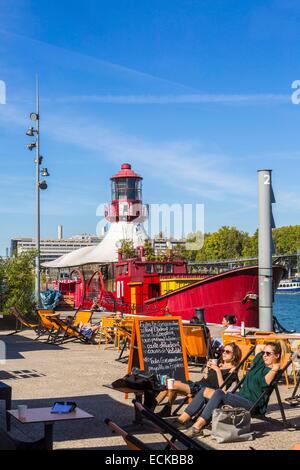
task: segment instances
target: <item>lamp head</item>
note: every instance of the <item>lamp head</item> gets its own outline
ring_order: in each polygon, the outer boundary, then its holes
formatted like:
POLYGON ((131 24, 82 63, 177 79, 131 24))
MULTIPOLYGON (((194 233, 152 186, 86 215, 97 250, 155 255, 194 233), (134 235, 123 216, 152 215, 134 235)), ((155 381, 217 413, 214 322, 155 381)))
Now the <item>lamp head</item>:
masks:
POLYGON ((49 174, 47 168, 43 168, 41 172, 41 174, 43 177, 47 177, 51 175, 49 174))
POLYGON ((46 181, 44 180, 39 183, 39 188, 43 190, 47 189, 48 186, 47 185, 46 181))
POLYGON ((36 132, 34 128, 32 127, 31 127, 27 130, 26 135, 32 137, 33 137, 35 132, 36 132))
POLYGON ((39 115, 37 113, 33 112, 31 113, 30 114, 30 119, 33 121, 37 121, 39 119, 39 115))
POLYGON ((27 146, 28 150, 32 151, 34 147, 35 148, 36 147, 36 143, 32 142, 34 143, 27 144, 27 146))

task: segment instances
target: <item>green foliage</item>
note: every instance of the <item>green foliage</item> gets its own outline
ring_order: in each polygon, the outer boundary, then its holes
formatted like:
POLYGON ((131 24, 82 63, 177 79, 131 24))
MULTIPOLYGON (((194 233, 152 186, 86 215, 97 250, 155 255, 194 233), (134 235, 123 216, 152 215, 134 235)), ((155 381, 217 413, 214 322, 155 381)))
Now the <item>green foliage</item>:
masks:
POLYGON ((300 225, 296 225, 292 226, 284 226, 279 228, 273 229, 273 238, 275 245, 276 254, 295 254, 300 246, 300 225))
POLYGON ((1 257, 0 260, 0 311, 4 310, 3 309, 5 293, 6 288, 5 283, 5 262, 1 257))
POLYGON ((154 251, 152 244, 150 240, 145 240, 144 245, 144 251, 145 257, 147 261, 151 261, 155 260, 155 256, 154 251))
POLYGON ((235 227, 222 226, 217 232, 209 233, 205 235, 203 248, 197 252, 196 260, 208 260, 231 259, 239 258, 243 256, 243 248, 249 237, 247 233, 240 231, 235 227))
POLYGON ((245 238, 245 241, 243 249, 243 254, 242 252, 243 257, 249 258, 253 258, 258 257, 258 229, 257 229, 254 234, 253 236, 248 236, 248 238, 245 238))
MULTIPOLYGON (((229 259, 246 258, 253 258, 258 257, 258 229, 252 236, 247 233, 239 230, 235 227, 222 226, 217 232, 204 234, 204 244, 202 249, 198 251, 186 251, 186 259, 194 261, 203 261, 229 259)), ((273 229, 272 234, 275 246, 276 254, 281 254, 286 255, 291 254, 295 254, 300 246, 300 225, 288 226, 273 229)), ((192 234, 188 237, 190 241, 196 241, 196 234, 192 234)))
POLYGON ((133 244, 133 241, 131 240, 121 240, 121 246, 120 250, 124 259, 128 259, 135 258, 137 254, 133 244))
POLYGON ((24 315, 32 315, 35 309, 34 290, 34 259, 36 254, 34 250, 17 255, 13 255, 12 257, 5 261, 4 266, 5 291, 3 301, 3 306, 4 312, 8 312, 10 307, 14 306, 24 315))
POLYGON ((185 249, 185 245, 181 244, 177 244, 179 245, 175 245, 172 250, 172 258, 175 259, 187 259, 187 250, 185 249))

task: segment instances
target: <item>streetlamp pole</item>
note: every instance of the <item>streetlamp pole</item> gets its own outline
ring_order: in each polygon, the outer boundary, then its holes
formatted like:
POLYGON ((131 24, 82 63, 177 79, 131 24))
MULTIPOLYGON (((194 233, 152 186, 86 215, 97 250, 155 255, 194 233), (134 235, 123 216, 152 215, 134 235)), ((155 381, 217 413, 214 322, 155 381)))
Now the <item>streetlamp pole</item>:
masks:
POLYGON ((35 137, 35 141, 27 144, 28 151, 32 151, 35 147, 36 153, 36 157, 34 161, 36 166, 36 253, 37 251, 35 262, 35 299, 38 306, 40 303, 40 189, 44 190, 47 189, 47 184, 45 180, 41 181, 39 176, 48 177, 49 175, 47 168, 40 169, 43 158, 40 154, 40 117, 39 113, 40 109, 39 102, 39 83, 38 76, 36 76, 36 111, 31 113, 30 114, 30 118, 36 125, 35 129, 32 125, 25 134, 30 137, 35 137))
POLYGON ((36 190, 36 249, 37 253, 35 263, 35 297, 38 307, 40 302, 40 125, 39 102, 39 85, 38 76, 36 76, 36 112, 38 117, 37 121, 36 136, 36 190))

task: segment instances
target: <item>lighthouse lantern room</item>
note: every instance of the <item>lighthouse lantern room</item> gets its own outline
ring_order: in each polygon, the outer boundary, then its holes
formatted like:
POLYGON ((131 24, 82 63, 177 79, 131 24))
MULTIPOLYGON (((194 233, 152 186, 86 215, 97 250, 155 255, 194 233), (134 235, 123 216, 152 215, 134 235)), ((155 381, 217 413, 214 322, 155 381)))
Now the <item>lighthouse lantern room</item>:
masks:
POLYGON ((121 165, 121 169, 118 173, 111 177, 111 204, 105 208, 105 216, 108 221, 113 222, 125 221, 126 222, 142 222, 146 220, 148 215, 148 206, 142 204, 142 177, 133 171, 130 164, 125 163, 121 165))

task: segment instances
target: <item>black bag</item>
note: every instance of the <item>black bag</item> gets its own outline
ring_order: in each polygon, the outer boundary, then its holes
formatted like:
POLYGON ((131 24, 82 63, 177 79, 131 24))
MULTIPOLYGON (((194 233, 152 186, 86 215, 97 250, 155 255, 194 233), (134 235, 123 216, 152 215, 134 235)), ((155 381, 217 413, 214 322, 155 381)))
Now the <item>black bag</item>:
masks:
POLYGON ((147 390, 158 391, 165 390, 165 386, 160 384, 155 374, 146 373, 143 371, 136 371, 126 375, 121 379, 119 379, 112 383, 113 388, 122 388, 122 387, 135 389, 136 390, 147 390))

